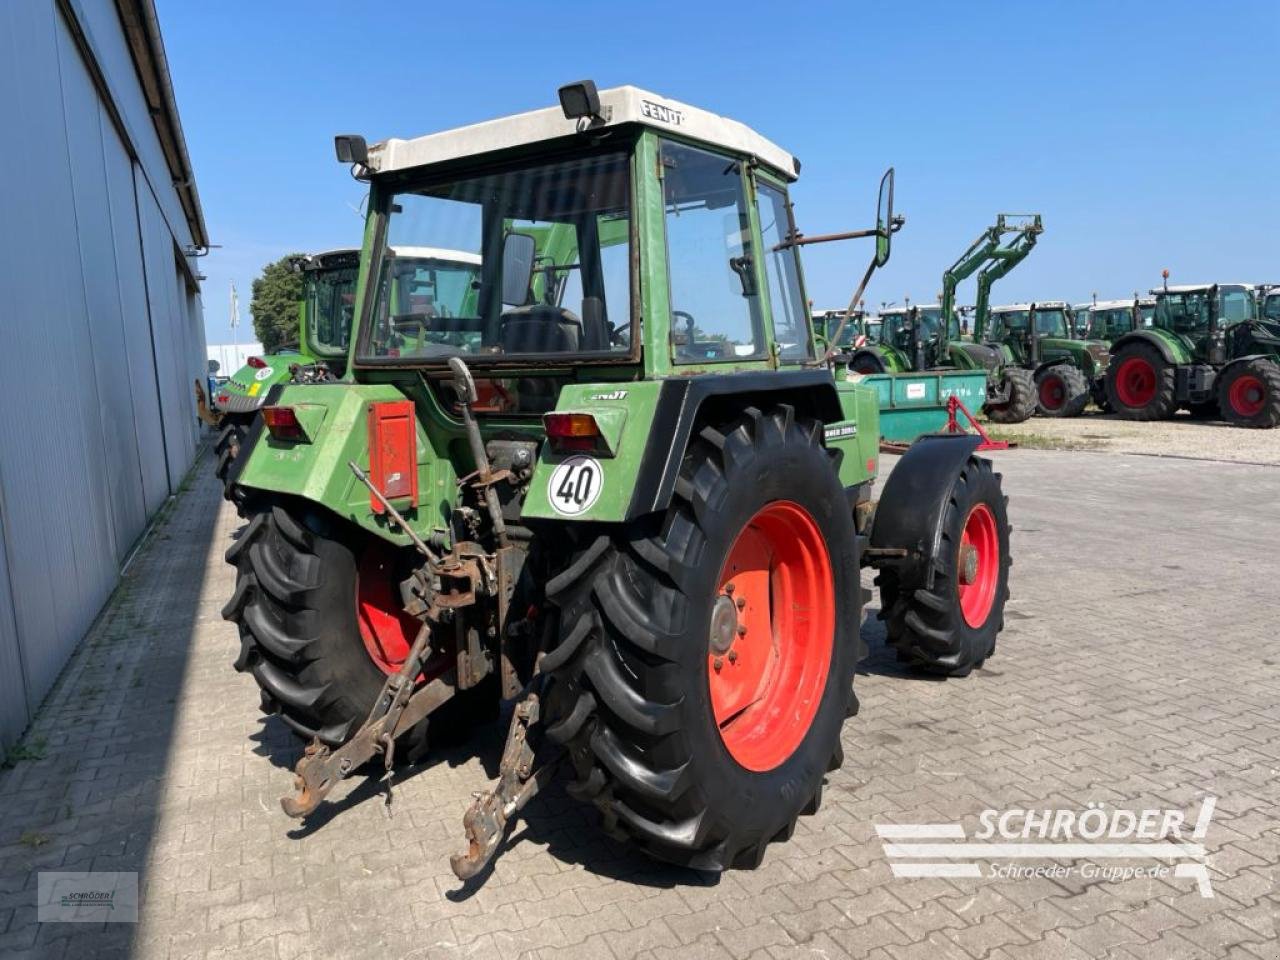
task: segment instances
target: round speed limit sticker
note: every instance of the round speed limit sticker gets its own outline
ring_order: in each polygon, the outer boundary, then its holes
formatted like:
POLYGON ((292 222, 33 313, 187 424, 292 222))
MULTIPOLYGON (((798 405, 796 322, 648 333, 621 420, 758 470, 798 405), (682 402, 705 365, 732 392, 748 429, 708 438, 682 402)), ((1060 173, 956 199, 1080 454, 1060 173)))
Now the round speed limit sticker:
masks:
POLYGON ((589 510, 597 500, 603 487, 603 475, 600 465, 595 459, 585 456, 575 456, 564 461, 555 468, 550 477, 547 490, 548 499, 553 509, 561 515, 574 516, 589 510))

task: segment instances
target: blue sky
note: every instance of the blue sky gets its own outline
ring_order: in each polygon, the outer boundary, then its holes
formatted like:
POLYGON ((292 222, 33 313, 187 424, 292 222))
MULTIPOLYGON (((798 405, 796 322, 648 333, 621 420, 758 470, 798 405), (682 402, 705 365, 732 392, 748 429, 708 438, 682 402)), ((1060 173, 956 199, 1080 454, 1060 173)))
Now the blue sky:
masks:
MULTIPOLYGON (((1224 4, 1177 2, 708 4, 652 2, 639 5, 560 0, 555 4, 271 2, 157 0, 167 53, 212 242, 223 245, 202 261, 208 342, 229 342, 227 292, 233 278, 242 296, 241 340, 249 338, 248 289, 262 264, 284 253, 358 244, 362 189, 333 158, 332 134, 357 131, 372 140, 420 134, 554 103, 558 84, 588 76, 602 87, 629 82, 743 120, 801 158, 805 167, 793 193, 801 229, 810 234, 869 226, 879 172, 896 166, 898 208, 908 217, 889 266, 874 279, 868 301, 933 298, 943 270, 999 211, 1040 211, 1047 230, 1032 255, 995 288, 995 301, 1122 296, 1158 284, 1162 267, 1184 282, 1206 279, 1280 282, 1280 74, 1273 63, 1280 8, 1273 0, 1224 4)), ((863 242, 806 250, 808 289, 817 306, 844 304, 870 252, 863 242)), ((962 302, 972 298, 972 281, 961 288, 962 302)))

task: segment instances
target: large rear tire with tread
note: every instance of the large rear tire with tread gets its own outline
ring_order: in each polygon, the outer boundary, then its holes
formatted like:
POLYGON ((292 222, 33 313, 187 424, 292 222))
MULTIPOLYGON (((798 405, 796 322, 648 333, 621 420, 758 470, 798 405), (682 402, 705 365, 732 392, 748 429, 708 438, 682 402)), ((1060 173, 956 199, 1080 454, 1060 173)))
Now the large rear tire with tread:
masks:
POLYGON ((1271 360, 1258 358, 1237 365, 1229 369, 1220 378, 1218 390, 1219 403, 1224 418, 1234 426, 1268 429, 1280 426, 1280 365, 1271 360))
POLYGON ((1035 378, 1037 393, 1037 413, 1042 416, 1054 418, 1076 417, 1082 414, 1090 399, 1090 390, 1088 381, 1080 370, 1067 364, 1060 363, 1044 368, 1035 378))
POLYGON ((879 618, 885 622, 888 645, 896 649, 900 660, 928 673, 958 677, 966 676, 994 653, 997 637, 1003 626, 1003 610, 1009 595, 1008 578, 1010 563, 1007 497, 1002 493, 1001 478, 987 459, 971 456, 958 474, 945 506, 939 550, 917 575, 920 582, 908 582, 896 567, 884 567, 876 578, 882 599, 879 618))
POLYGON ((1153 421, 1171 417, 1177 409, 1175 381, 1176 377, 1175 367, 1167 362, 1155 347, 1147 343, 1138 342, 1125 345, 1111 357, 1106 376, 1107 397, 1113 411, 1125 419, 1140 421, 1153 421))
MULTIPOLYGON (((338 747, 363 724, 389 673, 398 669, 421 623, 403 613, 398 598, 397 552, 394 547, 347 529, 329 515, 294 504, 266 503, 257 508, 225 559, 237 569, 236 589, 221 615, 238 625, 242 647, 234 664, 236 671, 251 673, 261 689, 263 712, 277 714, 300 736, 338 747)), ((474 688, 457 693, 431 716, 432 742, 461 740, 474 726, 498 715, 497 677, 490 676, 474 688)))
POLYGON ((999 424, 1014 424, 1023 422, 1028 419, 1035 413, 1037 405, 1037 391, 1032 371, 1007 365, 1002 372, 1002 382, 1008 389, 1008 400, 1000 404, 986 403, 983 409, 988 419, 999 424))
POLYGON ((852 689, 863 596, 859 579, 859 538, 818 421, 798 418, 789 406, 751 410, 733 422, 703 429, 685 454, 672 503, 664 514, 598 532, 547 585, 547 597, 560 611, 559 639, 542 662, 550 676, 548 737, 567 746, 577 777, 569 793, 597 805, 608 829, 661 860, 705 870, 758 866, 770 841, 789 838, 798 816, 817 810, 825 773, 842 764, 841 724, 857 708, 852 689), (751 666, 753 635, 775 645, 777 670, 760 674, 761 684, 740 712, 718 701, 735 669, 751 666), (807 594, 803 602, 789 602, 786 581, 807 594), (790 706, 771 727, 768 706, 790 706), (795 554, 788 545, 794 538, 810 545, 795 554), (722 651, 722 675, 713 662, 722 651), (733 577, 743 582, 735 595, 733 577))

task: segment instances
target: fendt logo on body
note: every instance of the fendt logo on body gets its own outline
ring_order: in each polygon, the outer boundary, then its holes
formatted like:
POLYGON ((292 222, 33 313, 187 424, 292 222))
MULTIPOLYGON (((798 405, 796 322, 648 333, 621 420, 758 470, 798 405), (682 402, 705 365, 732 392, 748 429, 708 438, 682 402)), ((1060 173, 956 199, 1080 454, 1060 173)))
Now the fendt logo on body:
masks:
POLYGON ((641 112, 646 117, 665 124, 680 126, 683 122, 683 115, 682 111, 657 103, 647 100, 641 100, 641 112))

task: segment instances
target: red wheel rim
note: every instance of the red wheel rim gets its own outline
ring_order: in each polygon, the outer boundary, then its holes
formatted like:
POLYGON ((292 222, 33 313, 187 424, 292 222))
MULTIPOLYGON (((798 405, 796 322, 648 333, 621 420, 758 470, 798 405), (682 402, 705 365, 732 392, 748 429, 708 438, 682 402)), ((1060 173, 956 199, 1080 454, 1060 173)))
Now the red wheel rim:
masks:
POLYGON ((1152 364, 1143 357, 1135 356, 1127 358, 1120 364, 1116 378, 1117 396, 1123 405, 1133 408, 1142 408, 1151 403, 1156 393, 1156 373, 1152 364))
POLYGON ((373 662, 385 673, 396 673, 407 656, 422 623, 405 613, 397 596, 395 572, 387 550, 376 544, 371 544, 361 555, 357 570, 357 589, 356 606, 358 627, 362 641, 373 662))
POLYGON ((964 621, 972 628, 980 628, 986 623, 994 604, 1000 568, 1000 549, 997 524, 992 509, 980 502, 971 509, 964 526, 956 564, 958 596, 964 621))
POLYGON ((1066 395, 1065 385, 1061 378, 1056 375, 1049 375, 1042 379, 1039 389, 1040 404, 1046 409, 1053 410, 1059 409, 1065 403, 1066 395))
POLYGON ((760 509, 739 533, 722 567, 714 608, 707 666, 712 710, 722 741, 737 764, 757 772, 775 769, 795 753, 810 728, 825 690, 833 649, 835 622, 832 567, 827 546, 815 521, 805 509, 792 501, 775 501, 760 509))
POLYGON ((1266 399, 1266 390, 1263 381, 1258 377, 1251 374, 1242 374, 1231 383, 1228 393, 1229 401, 1233 411, 1242 417, 1254 417, 1263 410, 1266 399))

